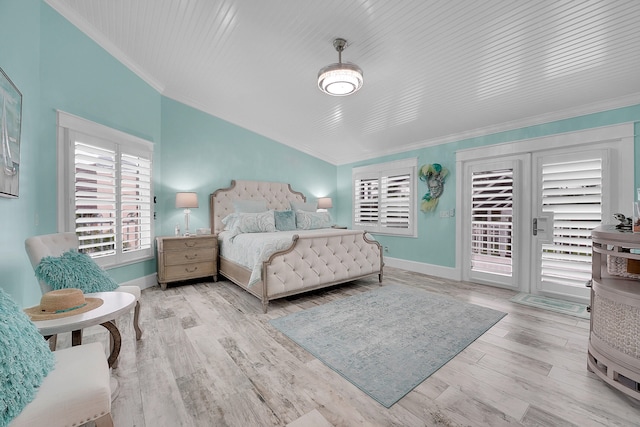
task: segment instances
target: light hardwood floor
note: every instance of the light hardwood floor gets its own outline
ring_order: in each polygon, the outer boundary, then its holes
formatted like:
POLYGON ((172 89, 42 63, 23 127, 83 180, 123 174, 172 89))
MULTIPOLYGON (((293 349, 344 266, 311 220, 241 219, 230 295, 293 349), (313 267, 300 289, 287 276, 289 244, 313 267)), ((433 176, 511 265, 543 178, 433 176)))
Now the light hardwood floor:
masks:
MULTIPOLYGON (((121 318, 118 323, 124 335, 118 369, 114 370, 122 390, 112 406, 117 427, 232 426, 477 426, 640 426, 640 405, 605 384, 585 368, 589 322, 584 320, 509 302, 514 292, 498 288, 446 280, 386 267, 383 284, 401 283, 509 313, 501 321, 392 407, 386 409, 270 326, 268 320, 293 312, 377 288, 376 277, 293 298, 272 302, 268 314, 263 314, 258 300, 229 282, 187 284, 162 291, 157 286, 142 291, 141 324, 144 330, 143 340, 136 342, 130 318, 121 318)), ((92 328, 84 340, 106 340, 106 333, 92 328)))

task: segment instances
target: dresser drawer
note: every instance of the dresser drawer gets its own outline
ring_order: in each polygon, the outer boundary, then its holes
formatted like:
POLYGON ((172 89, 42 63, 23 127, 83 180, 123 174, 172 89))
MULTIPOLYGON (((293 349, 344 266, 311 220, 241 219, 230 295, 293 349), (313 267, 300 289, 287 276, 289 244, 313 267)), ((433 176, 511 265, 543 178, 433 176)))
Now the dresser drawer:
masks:
POLYGON ((168 239, 164 239, 162 243, 162 250, 167 251, 185 250, 190 249, 209 248, 213 248, 217 246, 216 236, 213 236, 209 238, 200 237, 188 238, 168 239))
POLYGON ((192 278, 196 278, 208 276, 212 276, 216 274, 215 265, 211 260, 206 262, 203 262, 181 265, 166 266, 164 271, 165 273, 165 280, 170 281, 187 280, 192 278))
POLYGON ((211 248, 197 248, 195 249, 176 251, 168 251, 164 252, 164 262, 165 266, 189 264, 191 263, 206 262, 213 263, 216 259, 215 249, 211 248))

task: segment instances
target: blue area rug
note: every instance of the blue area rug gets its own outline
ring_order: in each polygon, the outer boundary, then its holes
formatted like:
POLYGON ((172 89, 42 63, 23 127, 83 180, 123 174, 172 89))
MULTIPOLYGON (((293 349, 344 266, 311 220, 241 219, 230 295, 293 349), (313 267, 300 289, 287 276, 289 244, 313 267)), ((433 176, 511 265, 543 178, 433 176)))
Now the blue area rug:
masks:
POLYGON ((581 304, 568 301, 560 300, 537 295, 533 295, 525 293, 520 293, 511 298, 511 301, 525 305, 552 311, 563 314, 579 317, 585 319, 589 319, 590 315, 585 304, 581 304))
POLYGON ((384 406, 389 408, 499 321, 506 313, 462 302, 418 289, 401 285, 388 285, 377 289, 272 320, 271 324, 327 365, 384 406))

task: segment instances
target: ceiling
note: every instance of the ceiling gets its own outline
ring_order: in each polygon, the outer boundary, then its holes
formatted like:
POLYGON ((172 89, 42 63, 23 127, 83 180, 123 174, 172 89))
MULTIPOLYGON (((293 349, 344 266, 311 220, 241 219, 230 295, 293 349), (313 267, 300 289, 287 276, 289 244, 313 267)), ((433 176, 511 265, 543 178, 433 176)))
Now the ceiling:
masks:
POLYGON ((640 103, 640 1, 486 0, 320 0, 46 0, 48 4, 165 96, 181 102, 336 165, 508 129, 640 103), (349 41, 341 60, 355 63, 364 70, 364 86, 356 95, 334 98, 317 89, 317 72, 339 58, 331 42, 339 36, 349 41))

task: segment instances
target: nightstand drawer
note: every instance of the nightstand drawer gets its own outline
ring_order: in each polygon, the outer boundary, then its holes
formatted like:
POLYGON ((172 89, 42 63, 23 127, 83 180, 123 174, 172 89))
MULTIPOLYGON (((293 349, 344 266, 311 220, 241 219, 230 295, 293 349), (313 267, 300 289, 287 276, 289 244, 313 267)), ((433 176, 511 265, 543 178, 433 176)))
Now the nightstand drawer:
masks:
POLYGON ((199 235, 197 236, 176 236, 156 237, 157 263, 157 277, 162 289, 166 289, 168 283, 200 278, 210 276, 217 282, 218 256, 217 235, 199 235))
POLYGON ((216 257, 215 249, 211 248, 201 248, 197 249, 194 249, 178 251, 168 251, 164 253, 164 262, 166 266, 187 264, 201 262, 211 262, 215 261, 216 257))
POLYGON ((164 239, 162 245, 164 251, 171 251, 192 249, 205 248, 212 248, 216 246, 216 236, 212 236, 208 238, 201 237, 191 238, 164 239))
POLYGON ((214 265, 211 261, 207 262, 202 262, 183 265, 165 266, 165 280, 169 281, 186 280, 193 278, 196 278, 208 276, 212 276, 216 273, 214 265))

